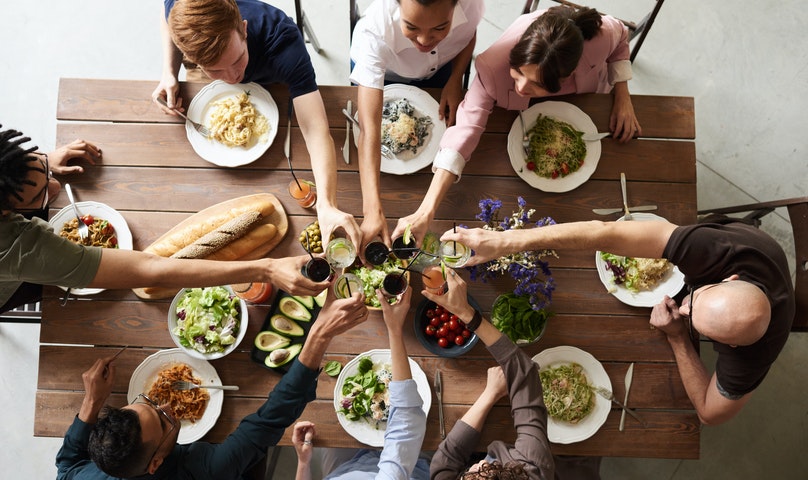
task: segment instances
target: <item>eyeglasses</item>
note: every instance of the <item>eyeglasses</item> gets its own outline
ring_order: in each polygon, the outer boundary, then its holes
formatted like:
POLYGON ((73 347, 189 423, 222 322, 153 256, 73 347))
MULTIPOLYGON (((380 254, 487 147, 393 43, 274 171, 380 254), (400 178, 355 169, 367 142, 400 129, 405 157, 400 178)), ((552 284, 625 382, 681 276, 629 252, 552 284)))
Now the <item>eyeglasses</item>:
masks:
POLYGON ((151 407, 164 419, 167 421, 170 426, 168 432, 163 435, 163 437, 146 464, 147 469, 157 452, 165 441, 177 427, 177 421, 170 415, 155 401, 141 392, 132 403, 133 404, 142 403, 151 407))
POLYGON ((47 154, 42 153, 38 153, 35 155, 40 155, 44 157, 44 161, 42 158, 38 158, 44 169, 43 171, 46 175, 46 182, 40 191, 32 198, 36 199, 42 196, 42 203, 40 207, 36 208, 15 208, 15 211, 20 212, 26 212, 39 211, 44 209, 47 207, 49 198, 48 188, 52 174, 49 168, 49 162, 47 154))
MULTIPOLYGON (((702 340, 701 335, 693 326, 693 316, 695 296, 695 291, 700 289, 699 296, 705 291, 716 286, 720 285, 729 281, 730 280, 723 280, 721 282, 704 286, 695 286, 691 288, 689 295, 689 311, 687 315, 683 315, 686 321, 690 339, 694 343, 702 340)), ((714 341, 708 337, 704 337, 703 341, 714 341)))

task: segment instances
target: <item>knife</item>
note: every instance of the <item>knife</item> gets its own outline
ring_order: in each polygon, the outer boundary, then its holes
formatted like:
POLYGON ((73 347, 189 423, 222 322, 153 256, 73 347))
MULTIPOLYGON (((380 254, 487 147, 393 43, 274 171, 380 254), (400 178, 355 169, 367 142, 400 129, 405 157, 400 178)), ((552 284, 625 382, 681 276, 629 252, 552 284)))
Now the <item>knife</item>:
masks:
POLYGON ((291 127, 293 111, 293 106, 292 101, 290 96, 288 107, 288 116, 287 129, 286 136, 284 144, 284 153, 289 163, 290 168, 291 170, 291 156, 290 147, 291 127))
MULTIPOLYGON (((624 404, 628 405, 627 404, 630 389, 633 377, 634 362, 629 367, 626 374, 625 379, 625 389, 624 404)), ((626 410, 622 410, 619 426, 619 431, 624 431, 625 418, 626 414, 626 410)))
MULTIPOLYGON (((350 164, 350 135, 352 126, 350 121, 346 119, 346 133, 345 142, 342 151, 344 159, 346 164, 350 164)), ((346 109, 349 113, 352 112, 352 104, 351 100, 348 100, 346 109)))
POLYGON ((625 173, 621 172, 620 176, 621 190, 623 202, 624 212, 625 210, 624 220, 628 221, 632 219, 629 209, 627 205, 627 193, 625 173))
POLYGON ((597 133, 585 133, 582 135, 582 139, 587 142, 597 141, 601 139, 612 135, 612 132, 599 132, 597 133))
MULTIPOLYGON (((608 215, 625 212, 623 208, 610 208, 604 209, 596 208, 592 210, 595 214, 602 215, 608 215)), ((649 211, 656 210, 659 208, 655 205, 642 205, 644 206, 631 207, 630 210, 633 211, 649 211)))
POLYGON ((439 410, 439 414, 440 434, 442 439, 445 439, 444 415, 442 399, 442 387, 441 374, 440 370, 436 370, 434 385, 438 402, 439 410))

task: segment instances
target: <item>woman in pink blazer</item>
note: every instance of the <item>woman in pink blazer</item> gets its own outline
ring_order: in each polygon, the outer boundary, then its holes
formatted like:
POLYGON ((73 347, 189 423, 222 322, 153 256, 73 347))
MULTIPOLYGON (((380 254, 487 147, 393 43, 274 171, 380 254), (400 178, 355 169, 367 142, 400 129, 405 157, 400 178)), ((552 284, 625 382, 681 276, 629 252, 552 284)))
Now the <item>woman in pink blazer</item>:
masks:
POLYGON ((610 129, 615 139, 625 142, 642 132, 633 108, 626 82, 632 77, 627 28, 618 20, 609 16, 601 16, 596 10, 587 8, 576 10, 569 7, 559 6, 525 15, 518 18, 491 47, 477 56, 475 63, 477 74, 457 111, 456 124, 448 129, 442 138, 439 151, 433 163, 434 177, 421 205, 414 214, 400 219, 392 236, 397 237, 409 225, 419 241, 423 238, 438 206, 451 184, 459 181, 463 168, 478 144, 494 106, 515 110, 524 110, 529 106, 531 99, 579 93, 607 93, 613 90, 614 104, 610 119, 610 129))

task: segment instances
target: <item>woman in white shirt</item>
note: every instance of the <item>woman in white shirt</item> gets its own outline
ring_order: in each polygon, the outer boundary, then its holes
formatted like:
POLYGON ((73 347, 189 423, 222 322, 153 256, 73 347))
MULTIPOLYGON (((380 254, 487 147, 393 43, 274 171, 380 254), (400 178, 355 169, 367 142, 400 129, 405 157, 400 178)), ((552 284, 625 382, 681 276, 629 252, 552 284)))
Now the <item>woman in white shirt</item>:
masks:
POLYGON ((442 88, 438 117, 449 125, 453 124, 457 107, 462 100, 462 76, 470 62, 476 39, 476 29, 484 12, 483 0, 375 0, 357 23, 353 35, 350 53, 353 68, 349 79, 359 86, 358 100, 359 120, 362 127, 359 137, 359 168, 362 190, 364 219, 361 226, 364 244, 379 236, 389 245, 389 233, 381 204, 379 187, 381 122, 384 84, 403 83, 422 88, 442 88))

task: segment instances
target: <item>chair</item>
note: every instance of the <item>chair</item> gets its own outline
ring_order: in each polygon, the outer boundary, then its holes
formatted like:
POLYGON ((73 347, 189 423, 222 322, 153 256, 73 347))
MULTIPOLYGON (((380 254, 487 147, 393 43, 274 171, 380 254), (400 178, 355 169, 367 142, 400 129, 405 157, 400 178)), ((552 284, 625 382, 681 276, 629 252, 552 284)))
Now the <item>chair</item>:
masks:
MULTIPOLYGON (((655 0, 655 4, 650 13, 637 23, 619 19, 629 30, 629 43, 637 37, 637 41, 631 50, 630 59, 632 63, 637 55, 664 1, 665 0, 655 0)), ((525 6, 522 13, 525 14, 532 12, 538 7, 539 0, 526 0, 525 6)), ((583 8, 583 6, 564 0, 552 0, 552 1, 575 8, 583 8)))
POLYGON ((2 313, 0 316, 0 323, 6 322, 13 323, 40 323, 41 319, 41 310, 40 303, 38 302, 34 304, 26 304, 2 313))
POLYGON ((786 207, 788 212, 792 228, 795 250, 796 270, 795 287, 796 309, 794 322, 792 326, 792 331, 808 331, 808 197, 799 197, 775 201, 698 211, 699 214, 724 214, 750 212, 744 218, 759 227, 761 218, 779 207, 786 207))
POLYGON ((317 53, 321 53, 321 48, 318 39, 317 39, 306 15, 301 5, 301 0, 295 0, 294 3, 296 23, 303 38, 311 43, 317 53))

